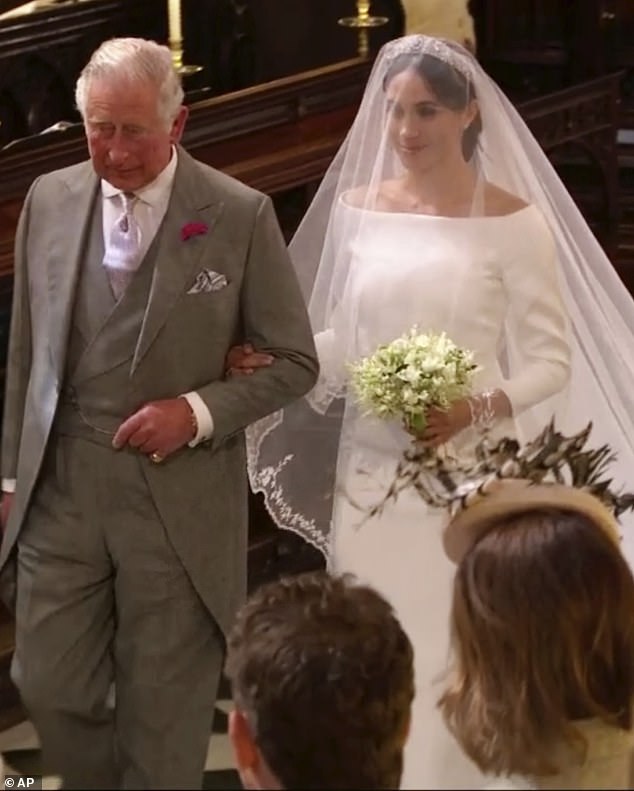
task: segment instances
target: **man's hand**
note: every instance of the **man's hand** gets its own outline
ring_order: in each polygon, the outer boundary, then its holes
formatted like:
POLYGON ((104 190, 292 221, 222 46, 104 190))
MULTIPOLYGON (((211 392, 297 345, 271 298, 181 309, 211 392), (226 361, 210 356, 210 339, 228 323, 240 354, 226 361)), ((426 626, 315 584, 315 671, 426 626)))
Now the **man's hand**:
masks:
POLYGON ((2 495, 0 505, 0 536, 6 528, 8 521, 14 497, 14 492, 3 492, 2 495))
POLYGON ((196 432, 191 409, 187 400, 181 397, 149 402, 120 425, 112 441, 113 447, 118 450, 127 445, 147 455, 154 454, 154 461, 163 460, 192 440, 196 432))
POLYGON ((243 375, 252 375, 257 368, 266 367, 273 363, 274 357, 265 353, 256 352, 250 343, 242 344, 244 345, 232 347, 227 354, 226 363, 226 376, 243 375))

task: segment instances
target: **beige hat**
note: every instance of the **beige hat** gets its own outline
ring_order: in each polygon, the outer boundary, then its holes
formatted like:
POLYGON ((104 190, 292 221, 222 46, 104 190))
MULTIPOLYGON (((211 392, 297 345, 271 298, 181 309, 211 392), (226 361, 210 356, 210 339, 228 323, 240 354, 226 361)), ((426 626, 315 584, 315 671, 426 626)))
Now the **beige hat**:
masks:
POLYGON ((598 526, 616 545, 620 544, 620 534, 615 516, 596 496, 582 489, 556 483, 535 483, 521 479, 498 479, 490 482, 485 493, 481 493, 464 508, 451 518, 443 533, 443 543, 446 554, 454 563, 459 563, 471 547, 494 526, 499 526, 505 517, 532 511, 551 508, 583 514, 598 526))

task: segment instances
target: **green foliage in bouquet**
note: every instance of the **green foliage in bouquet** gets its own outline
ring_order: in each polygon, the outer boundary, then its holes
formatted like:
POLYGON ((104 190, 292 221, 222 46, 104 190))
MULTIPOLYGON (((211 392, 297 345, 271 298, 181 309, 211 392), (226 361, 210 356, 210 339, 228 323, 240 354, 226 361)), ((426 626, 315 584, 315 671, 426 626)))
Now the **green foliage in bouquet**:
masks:
POLYGON ((426 423, 426 412, 431 407, 447 409, 453 401, 467 396, 471 393, 473 376, 478 367, 473 362, 473 355, 471 351, 457 347, 444 332, 439 334, 430 333, 422 334, 415 328, 390 343, 379 346, 373 354, 350 366, 352 383, 359 403, 366 413, 386 419, 398 418, 417 433, 424 430, 426 423))

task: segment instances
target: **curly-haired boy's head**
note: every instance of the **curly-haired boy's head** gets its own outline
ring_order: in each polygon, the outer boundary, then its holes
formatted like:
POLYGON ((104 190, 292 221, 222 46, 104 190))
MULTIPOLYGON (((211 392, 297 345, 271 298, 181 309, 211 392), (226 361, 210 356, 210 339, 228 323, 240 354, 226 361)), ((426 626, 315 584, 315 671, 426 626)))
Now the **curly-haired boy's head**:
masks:
POLYGON ((352 578, 319 572, 292 577, 259 588, 242 609, 229 639, 226 672, 231 681, 236 710, 232 715, 230 730, 243 783, 254 788, 253 772, 269 773, 268 783, 277 781, 282 788, 293 789, 393 789, 399 787, 402 768, 402 752, 408 729, 411 704, 414 694, 413 647, 388 603, 372 588, 356 584, 352 578))

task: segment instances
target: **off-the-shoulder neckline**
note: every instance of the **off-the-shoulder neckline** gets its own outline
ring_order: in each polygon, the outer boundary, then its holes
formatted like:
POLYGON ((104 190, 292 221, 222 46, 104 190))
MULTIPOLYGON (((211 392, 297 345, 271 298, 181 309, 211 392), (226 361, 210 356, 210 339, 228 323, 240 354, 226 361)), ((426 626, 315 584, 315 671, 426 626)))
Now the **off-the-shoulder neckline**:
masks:
POLYGON ((417 212, 391 211, 376 209, 370 209, 352 205, 345 200, 346 192, 340 194, 339 202, 346 208, 355 211, 384 216, 405 217, 411 217, 420 218, 428 220, 463 221, 499 220, 515 218, 530 210, 534 210, 536 208, 534 204, 528 203, 520 208, 506 214, 484 215, 455 216, 447 215, 436 215, 417 212))

